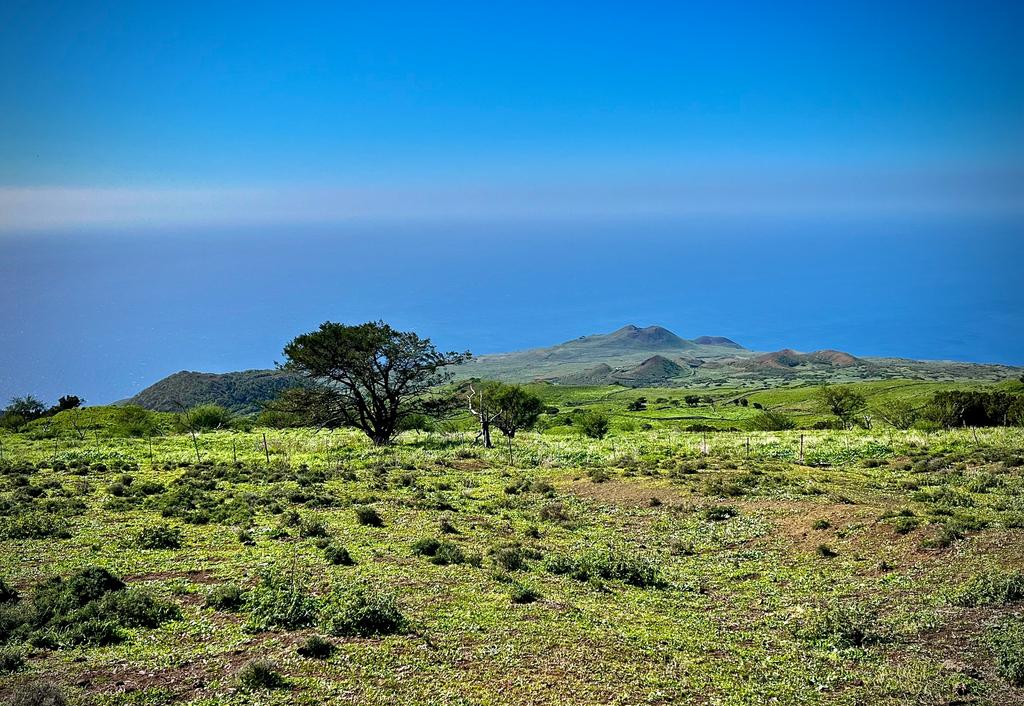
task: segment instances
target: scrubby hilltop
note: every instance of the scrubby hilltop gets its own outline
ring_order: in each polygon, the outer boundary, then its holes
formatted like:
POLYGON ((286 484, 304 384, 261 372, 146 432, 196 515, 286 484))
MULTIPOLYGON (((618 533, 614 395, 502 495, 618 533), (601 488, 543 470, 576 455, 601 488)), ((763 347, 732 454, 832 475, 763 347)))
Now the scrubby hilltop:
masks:
POLYGON ((284 390, 302 384, 301 379, 288 373, 276 370, 250 370, 223 374, 183 371, 173 374, 146 388, 124 402, 156 411, 175 411, 201 404, 212 403, 220 405, 236 413, 245 414, 259 411, 263 403, 276 397, 284 390))
POLYGON ((480 356, 458 371, 458 376, 492 378, 515 381, 545 379, 567 384, 595 384, 583 381, 605 376, 614 371, 595 368, 599 365, 623 372, 640 365, 653 356, 660 356, 680 366, 680 371, 685 370, 680 360, 713 360, 748 354, 739 344, 723 337, 702 337, 702 341, 686 339, 661 326, 640 327, 630 324, 609 333, 585 336, 553 346, 508 353, 480 356))
MULTIPOLYGON (((727 337, 707 335, 688 340, 661 326, 640 327, 630 324, 609 333, 584 336, 552 346, 499 354, 482 355, 454 370, 456 380, 478 378, 517 382, 542 381, 566 386, 699 387, 756 385, 760 387, 802 382, 809 383, 907 379, 935 381, 971 380, 996 382, 1021 377, 1020 367, 941 361, 918 361, 906 359, 862 357, 834 349, 801 352, 788 348, 766 353, 751 351, 727 337)), ((263 403, 278 396, 282 390, 301 384, 300 379, 278 370, 253 370, 221 374, 181 371, 158 382, 126 401, 157 411, 172 411, 202 403, 217 403, 239 414, 258 411, 263 403)))

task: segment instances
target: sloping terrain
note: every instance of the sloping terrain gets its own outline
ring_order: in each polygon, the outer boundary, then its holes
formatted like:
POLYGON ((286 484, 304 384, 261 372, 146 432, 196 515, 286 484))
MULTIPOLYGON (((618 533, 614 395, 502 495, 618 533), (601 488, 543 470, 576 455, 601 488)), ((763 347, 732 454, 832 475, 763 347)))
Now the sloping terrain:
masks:
MULTIPOLYGON (((827 349, 804 353, 789 348, 767 353, 753 352, 722 336, 702 336, 689 341, 660 326, 640 327, 629 325, 607 334, 585 336, 553 346, 500 354, 482 355, 452 371, 456 380, 479 378, 521 383, 543 381, 568 386, 685 387, 731 387, 788 385, 793 383, 850 382, 873 380, 970 381, 997 382, 1020 377, 1023 369, 1001 365, 958 362, 859 357, 843 351, 827 349)), ((251 370, 221 374, 183 371, 167 377, 125 401, 156 411, 174 411, 204 403, 217 403, 237 413, 254 413, 285 389, 301 384, 300 379, 278 370, 251 370)))
POLYGON ((936 381, 971 380, 996 382, 1020 377, 1021 368, 995 364, 861 357, 834 349, 801 352, 788 348, 766 353, 751 351, 732 340, 721 336, 703 336, 690 340, 657 326, 642 328, 630 325, 608 334, 587 336, 552 347, 481 356, 455 371, 458 378, 479 377, 515 382, 545 381, 568 386, 600 385, 717 387, 722 386, 771 386, 796 382, 814 383, 904 379, 936 381), (645 363, 655 358, 657 365, 645 363))
POLYGON ((458 377, 480 377, 522 382, 538 379, 552 379, 564 384, 596 384, 577 380, 593 380, 591 373, 598 364, 618 369, 633 368, 656 354, 673 361, 680 358, 710 360, 738 356, 753 355, 732 341, 722 337, 703 337, 699 340, 687 340, 660 326, 639 327, 628 325, 610 333, 586 336, 554 346, 500 354, 486 354, 478 357, 457 371, 458 377))
POLYGON ((303 381, 294 375, 276 370, 250 370, 223 374, 182 371, 169 376, 146 388, 124 402, 156 411, 175 412, 201 404, 211 403, 220 405, 236 413, 245 414, 260 411, 263 403, 277 397, 283 390, 301 385, 303 381))
POLYGON ((516 437, 511 460, 505 448, 481 449, 463 434, 411 434, 389 449, 374 448, 353 431, 261 430, 139 439, 65 436, 56 455, 52 439, 9 434, 0 468, 0 614, 4 615, 0 704, 45 683, 64 692, 68 706, 318 706, 322 704, 644 705, 687 704, 946 705, 1005 706, 1024 703, 1024 689, 1011 681, 1024 618, 1024 479, 1020 429, 907 432, 718 433, 710 436, 617 431, 603 440, 525 432, 516 437))

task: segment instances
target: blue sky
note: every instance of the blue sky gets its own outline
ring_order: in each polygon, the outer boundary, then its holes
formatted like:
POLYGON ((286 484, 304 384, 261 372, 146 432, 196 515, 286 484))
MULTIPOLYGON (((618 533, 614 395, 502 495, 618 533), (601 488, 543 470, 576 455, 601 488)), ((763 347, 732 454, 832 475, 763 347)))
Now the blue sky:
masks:
POLYGON ((13 341, 0 354, 0 397, 31 391, 52 396, 74 387, 96 401, 114 398, 177 368, 228 369, 269 364, 287 338, 323 319, 396 319, 454 347, 493 350, 552 342, 630 322, 672 325, 683 335, 724 334, 763 348, 845 346, 859 352, 1024 362, 1019 270, 1024 209, 1024 5, 1016 2, 368 3, 44 3, 9 0, 0 6, 0 291, 0 335, 13 341), (471 282, 447 263, 491 270, 501 261, 518 262, 522 282, 555 298, 521 296, 514 277, 487 295, 486 313, 458 301, 471 282), (768 306, 775 295, 802 298, 799 285, 845 291, 846 308, 768 306), (389 289, 363 278, 382 258, 405 279, 389 289), (729 273, 758 271, 768 262, 791 269, 742 278, 737 289, 729 273), (627 297, 605 283, 617 277, 649 291, 627 297), (291 279, 293 290, 273 281, 275 260, 291 279), (633 242, 644 242, 644 252, 609 256, 633 242), (707 279, 688 278, 696 252, 707 279), (189 315, 207 299, 217 302, 190 323, 189 315), (652 262, 661 270, 656 283, 642 275, 652 262), (899 279, 898 305, 886 294, 899 279))

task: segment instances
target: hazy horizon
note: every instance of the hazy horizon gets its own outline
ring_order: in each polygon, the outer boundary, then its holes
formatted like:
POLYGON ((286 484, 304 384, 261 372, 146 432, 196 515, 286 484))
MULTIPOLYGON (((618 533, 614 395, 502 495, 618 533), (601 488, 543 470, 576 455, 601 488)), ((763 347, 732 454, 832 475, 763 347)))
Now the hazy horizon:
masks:
POLYGON ((0 10, 0 294, 0 396, 77 394, 94 403, 120 399, 178 369, 218 371, 271 366, 288 339, 328 319, 353 322, 379 318, 430 337, 441 347, 485 353, 547 345, 631 323, 663 325, 683 336, 726 335, 755 350, 833 348, 869 355, 1024 364, 1024 80, 1024 5, 1008 2, 792 2, 617 5, 519 4, 512 6, 333 3, 257 8, 239 4, 6 3, 0 10))
POLYGON ((1017 222, 899 222, 883 221, 709 221, 530 225, 379 225, 219 230, 74 234, 5 239, 0 295, 17 304, 0 312, 0 329, 12 333, 0 354, 0 397, 33 393, 48 399, 71 392, 95 404, 125 398, 166 375, 184 369, 211 372, 272 367, 286 341, 328 319, 354 323, 378 318, 429 337, 440 347, 483 354, 544 346, 629 324, 664 326, 682 336, 725 335, 754 350, 838 348, 859 355, 1024 364, 1024 291, 1017 282, 1024 249, 1017 222))

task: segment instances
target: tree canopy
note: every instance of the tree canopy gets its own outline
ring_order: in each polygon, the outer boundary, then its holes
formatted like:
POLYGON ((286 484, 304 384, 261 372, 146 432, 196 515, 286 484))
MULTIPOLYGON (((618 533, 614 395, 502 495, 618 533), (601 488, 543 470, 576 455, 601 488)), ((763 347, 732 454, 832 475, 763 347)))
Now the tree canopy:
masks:
POLYGON ((284 347, 285 369, 300 375, 309 381, 311 388, 295 390, 288 397, 289 403, 304 406, 319 423, 341 423, 361 429, 375 444, 390 444, 406 417, 434 413, 438 399, 429 394, 431 389, 451 379, 446 367, 459 364, 470 358, 470 353, 439 352, 430 340, 411 332, 397 331, 382 321, 370 322, 353 326, 327 321, 318 330, 298 336, 284 347))
POLYGON ((818 391, 818 397, 819 403, 823 410, 835 416, 847 427, 851 427, 854 423, 857 416, 867 408, 867 402, 863 395, 851 388, 840 386, 826 385, 821 386, 818 391))

